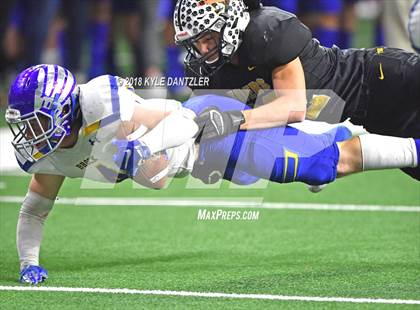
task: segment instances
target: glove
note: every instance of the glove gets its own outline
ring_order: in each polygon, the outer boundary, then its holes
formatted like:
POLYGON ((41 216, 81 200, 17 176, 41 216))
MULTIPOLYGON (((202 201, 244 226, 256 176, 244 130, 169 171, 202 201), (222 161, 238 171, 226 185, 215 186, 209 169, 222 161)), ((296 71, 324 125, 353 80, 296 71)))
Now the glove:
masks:
POLYGON ((199 128, 197 136, 197 142, 209 140, 226 136, 239 130, 241 124, 245 123, 245 119, 241 111, 237 110, 228 111, 222 112, 216 107, 212 106, 203 111, 195 120, 199 128))
POLYGON ((138 140, 129 141, 127 140, 114 140, 111 144, 117 147, 117 152, 113 155, 113 159, 115 163, 119 166, 121 170, 125 170, 125 173, 131 178, 136 175, 139 167, 143 162, 151 157, 151 153, 149 147, 142 142, 138 140))
POLYGON ((29 283, 35 285, 36 285, 45 281, 48 277, 48 272, 43 267, 34 265, 28 265, 24 267, 20 273, 20 276, 19 281, 22 283, 29 283))

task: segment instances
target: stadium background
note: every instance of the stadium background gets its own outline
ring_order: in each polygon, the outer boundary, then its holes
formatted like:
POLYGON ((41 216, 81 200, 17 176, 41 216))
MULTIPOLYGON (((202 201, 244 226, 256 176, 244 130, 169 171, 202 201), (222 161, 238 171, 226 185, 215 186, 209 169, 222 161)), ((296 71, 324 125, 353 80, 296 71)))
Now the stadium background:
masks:
MULTIPOLYGON (((396 170, 360 174, 339 180, 318 194, 311 194, 303 184, 262 184, 249 188, 239 188, 226 182, 215 188, 206 188, 188 179, 176 180, 166 189, 159 191, 144 189, 127 182, 108 188, 76 180, 67 179, 60 193, 60 199, 47 221, 40 262, 51 272, 46 286, 151 289, 185 291, 271 294, 301 296, 332 296, 420 300, 420 219, 418 209, 420 202, 420 186, 406 175, 396 170), (199 207, 213 210, 210 203, 214 201, 217 208, 227 210, 227 204, 236 204, 237 209, 260 210, 258 221, 198 221, 197 214, 199 207), (396 206, 412 207, 411 212, 389 211, 396 206), (262 202, 281 207, 288 206, 292 209, 266 209, 262 202), (128 198, 143 199, 138 207, 129 205, 128 198), (354 205, 359 211, 342 211, 347 205, 354 205), (93 205, 87 207, 80 198, 88 197, 93 205), (315 209, 297 210, 306 204, 325 211, 315 209), (360 211, 373 206, 383 211, 360 211), (170 206, 171 202, 186 207, 170 206), (254 201, 256 206, 245 207, 254 201)), ((182 54, 172 45, 170 27, 170 0, 122 1, 21 1, 1 28, 0 95, 1 114, 4 114, 9 83, 22 68, 40 62, 59 63, 76 73, 80 83, 102 73, 118 74, 123 77, 153 75, 176 76, 181 73, 182 54), (27 37, 35 33, 37 38, 44 36, 45 40, 29 46, 27 37), (35 25, 30 18, 31 14, 49 16, 35 25), (92 40, 101 43, 92 48, 92 40), (143 17, 143 27, 136 26, 143 17), (76 34, 68 34, 72 27, 76 34)), ((181 297, 101 295, 69 293, 0 291, 0 305, 3 309, 20 308, 23 298, 26 306, 47 308, 83 306, 96 307, 242 307, 335 307, 332 303, 261 301, 181 297)), ((0 196, 0 286, 17 285, 18 264, 15 243, 15 230, 20 201, 26 193, 29 177, 16 169, 3 117, 1 116, 0 196)), ((389 43, 378 29, 379 15, 387 1, 362 1, 356 4, 356 19, 351 47, 367 47, 389 43)), ((188 97, 188 90, 184 88, 166 90, 161 88, 153 91, 150 95, 181 99, 188 97)), ((396 11, 390 16, 398 20, 396 11)))

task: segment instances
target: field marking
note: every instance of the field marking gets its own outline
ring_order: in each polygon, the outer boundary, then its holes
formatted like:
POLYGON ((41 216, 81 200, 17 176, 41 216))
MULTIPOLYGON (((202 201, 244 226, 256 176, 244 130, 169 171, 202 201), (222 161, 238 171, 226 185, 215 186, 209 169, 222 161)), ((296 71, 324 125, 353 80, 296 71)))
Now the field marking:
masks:
MULTIPOLYGON (((249 208, 272 209, 307 210, 336 211, 359 211, 382 212, 420 212, 420 207, 412 206, 395 206, 373 205, 349 205, 331 204, 287 203, 279 203, 263 202, 262 198, 236 199, 210 199, 212 198, 194 199, 164 198, 119 198, 111 197, 105 198, 83 197, 77 198, 58 198, 54 204, 85 206, 168 206, 175 207, 230 208, 249 208)), ((25 197, 17 196, 0 196, 0 203, 21 203, 25 197)))
POLYGON ((0 286, 0 291, 36 291, 59 292, 95 293, 112 294, 131 294, 146 295, 169 296, 199 297, 210 298, 250 299, 263 300, 295 301, 318 302, 360 303, 391 304, 420 304, 420 300, 389 299, 375 298, 359 298, 337 297, 296 296, 275 295, 267 294, 247 294, 227 293, 205 292, 174 291, 158 290, 152 290, 124 289, 90 288, 62 287, 50 287, 42 286, 38 287, 28 286, 0 286))

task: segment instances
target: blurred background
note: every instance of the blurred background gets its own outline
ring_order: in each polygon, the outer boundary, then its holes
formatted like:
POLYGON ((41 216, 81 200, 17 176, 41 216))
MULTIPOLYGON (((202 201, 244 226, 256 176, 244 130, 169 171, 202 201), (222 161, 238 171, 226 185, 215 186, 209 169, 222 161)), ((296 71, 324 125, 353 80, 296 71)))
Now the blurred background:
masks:
MULTIPOLYGON (((112 74, 124 77, 138 77, 155 76, 178 77, 183 76, 183 51, 173 43, 174 33, 172 17, 176 0, 1 0, 0 8, 0 108, 4 109, 7 104, 7 96, 9 85, 19 71, 27 67, 40 63, 50 63, 59 64, 68 68, 75 74, 79 84, 103 74, 112 74)), ((298 15, 304 23, 310 27, 314 35, 325 46, 336 45, 343 48, 384 45, 411 50, 406 29, 408 14, 412 0, 261 0, 266 5, 275 6, 298 15)), ((188 94, 188 90, 181 86, 174 86, 164 92, 165 96, 179 99, 188 94)), ((4 125, 3 116, 0 123, 4 125)))

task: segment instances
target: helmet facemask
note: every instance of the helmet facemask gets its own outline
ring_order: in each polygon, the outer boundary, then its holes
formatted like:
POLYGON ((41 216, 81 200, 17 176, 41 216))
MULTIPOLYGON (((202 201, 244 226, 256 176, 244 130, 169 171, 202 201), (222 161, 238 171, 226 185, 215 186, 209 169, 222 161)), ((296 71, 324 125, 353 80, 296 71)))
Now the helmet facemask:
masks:
POLYGON ((65 137, 71 135, 71 126, 75 119, 75 114, 78 110, 78 93, 79 89, 72 73, 66 69, 56 65, 37 65, 24 70, 16 79, 10 88, 9 97, 9 106, 6 112, 6 120, 10 128, 13 135, 12 144, 18 154, 28 161, 35 162, 57 150, 65 137))
POLYGON ((174 20, 176 32, 175 39, 176 43, 185 47, 187 51, 187 55, 184 62, 186 67, 199 76, 210 76, 217 72, 225 63, 230 62, 234 54, 238 49, 241 42, 241 37, 249 21, 249 13, 247 12, 242 0, 214 0, 210 1, 188 0, 179 0, 174 13, 174 20), (212 35, 212 33, 218 33, 219 37, 214 48, 203 55, 200 52, 197 47, 197 42, 207 36, 212 35), (211 60, 216 55, 216 60, 211 60))
POLYGON ((13 136, 12 144, 16 151, 24 158, 29 161, 34 162, 42 158, 56 150, 67 135, 64 127, 57 123, 52 116, 40 110, 35 111, 20 117, 20 110, 10 109, 6 109, 6 119, 13 136))
POLYGON ((191 71, 200 76, 211 76, 216 72, 226 63, 230 61, 231 55, 227 55, 222 52, 228 44, 227 42, 223 40, 222 32, 223 34, 223 25, 221 31, 217 32, 210 29, 205 30, 197 36, 182 42, 182 46, 186 49, 187 53, 185 60, 184 59, 185 64, 191 71), (206 37, 210 38, 206 40, 214 40, 214 47, 207 52, 206 54, 202 55, 198 47, 199 41, 207 38, 206 37))

